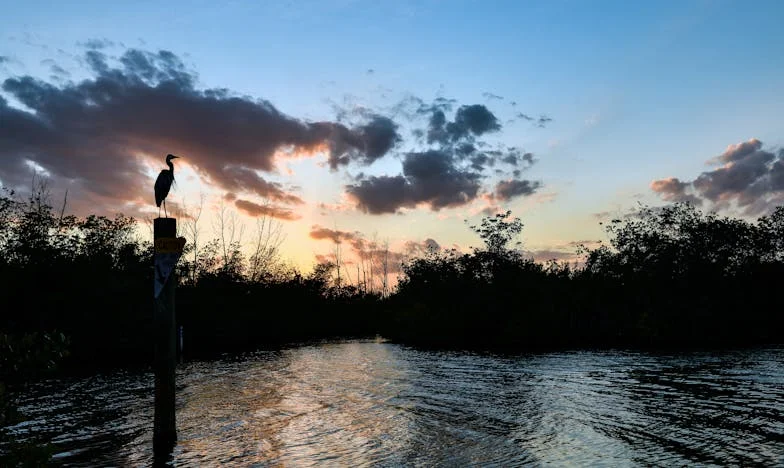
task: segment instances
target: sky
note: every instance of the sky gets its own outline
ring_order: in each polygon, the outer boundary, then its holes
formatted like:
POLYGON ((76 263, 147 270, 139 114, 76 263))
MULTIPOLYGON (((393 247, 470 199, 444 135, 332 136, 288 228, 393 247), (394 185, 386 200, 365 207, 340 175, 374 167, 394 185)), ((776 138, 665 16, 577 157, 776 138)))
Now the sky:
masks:
POLYGON ((627 212, 639 203, 657 205, 688 200, 707 210, 754 219, 784 201, 784 130, 780 117, 784 102, 784 3, 777 1, 497 1, 272 1, 262 2, 7 2, 0 17, 0 184, 24 194, 35 171, 47 177, 55 200, 68 190, 68 209, 76 214, 121 212, 144 220, 157 216, 152 187, 168 153, 175 154, 175 186, 166 201, 182 217, 204 201, 200 237, 215 237, 218 212, 231 213, 249 241, 260 216, 281 224, 283 257, 305 271, 334 251, 334 241, 343 242, 346 257, 385 242, 400 256, 430 247, 469 249, 482 243, 468 227, 488 215, 509 210, 524 221, 523 248, 536 259, 574 260, 575 244, 607 240, 600 222, 627 212))

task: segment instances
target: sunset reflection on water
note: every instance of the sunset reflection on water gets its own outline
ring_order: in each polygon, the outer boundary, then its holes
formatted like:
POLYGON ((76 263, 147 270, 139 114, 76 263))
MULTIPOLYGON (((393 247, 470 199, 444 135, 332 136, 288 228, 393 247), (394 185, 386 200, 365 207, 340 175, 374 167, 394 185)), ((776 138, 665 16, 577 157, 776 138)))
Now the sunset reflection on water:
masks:
MULTIPOLYGON (((779 403, 784 400, 784 349, 662 355, 615 351, 509 355, 425 351, 382 342, 348 342, 319 344, 241 355, 218 360, 185 363, 178 370, 178 443, 171 457, 176 466, 361 466, 572 465, 775 464, 784 459, 784 416, 779 403)), ((16 430, 19 437, 54 442, 59 463, 76 466, 112 465, 149 466, 152 454, 152 375, 119 372, 86 378, 44 382, 31 389, 21 407, 33 420, 16 430)))

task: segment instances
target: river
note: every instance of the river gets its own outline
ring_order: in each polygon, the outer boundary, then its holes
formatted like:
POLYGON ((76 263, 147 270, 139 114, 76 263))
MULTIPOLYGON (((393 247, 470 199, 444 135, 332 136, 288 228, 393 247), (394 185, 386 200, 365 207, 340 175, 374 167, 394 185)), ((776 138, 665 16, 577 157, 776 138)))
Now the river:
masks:
MULTIPOLYGON (((379 341, 354 341, 301 346, 181 364, 177 374, 177 416, 179 441, 172 455, 175 466, 490 466, 552 465, 567 466, 784 465, 784 349, 774 348, 715 353, 699 352, 665 354, 617 351, 538 353, 509 355, 421 350, 379 341)), ((53 443, 56 462, 69 466, 147 466, 152 462, 152 373, 119 371, 87 377, 51 380, 34 385, 19 404, 30 420, 10 429, 19 438, 53 443)))

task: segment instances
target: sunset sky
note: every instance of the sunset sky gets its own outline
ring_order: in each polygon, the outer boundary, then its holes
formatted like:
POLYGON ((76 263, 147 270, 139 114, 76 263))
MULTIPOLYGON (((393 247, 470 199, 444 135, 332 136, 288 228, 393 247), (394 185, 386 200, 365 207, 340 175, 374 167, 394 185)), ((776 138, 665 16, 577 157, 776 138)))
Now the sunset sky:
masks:
POLYGON ((523 246, 537 258, 570 259, 576 242, 605 239, 599 221, 625 213, 639 202, 656 205, 685 199, 730 215, 756 218, 784 200, 784 27, 784 1, 544 1, 540 2, 293 0, 253 2, 31 2, 7 3, 0 18, 0 183, 24 193, 35 169, 48 176, 55 200, 68 190, 69 209, 76 214, 121 212, 138 217, 156 216, 152 185, 167 153, 175 154, 177 184, 167 201, 192 207, 205 195, 202 237, 212 237, 215 214, 220 203, 239 214, 249 239, 259 213, 281 220, 286 237, 282 254, 307 272, 318 257, 332 251, 331 239, 377 238, 399 252, 426 244, 467 249, 480 243, 464 222, 477 223, 483 215, 509 209, 524 221, 523 246))

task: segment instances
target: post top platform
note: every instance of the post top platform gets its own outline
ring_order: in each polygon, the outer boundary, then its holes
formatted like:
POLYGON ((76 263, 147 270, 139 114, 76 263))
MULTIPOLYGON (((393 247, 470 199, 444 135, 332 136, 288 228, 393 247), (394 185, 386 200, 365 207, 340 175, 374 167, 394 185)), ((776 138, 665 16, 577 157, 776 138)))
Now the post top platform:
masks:
POLYGON ((159 218, 154 218, 154 238, 156 239, 162 237, 169 237, 173 238, 176 237, 176 218, 159 218))

